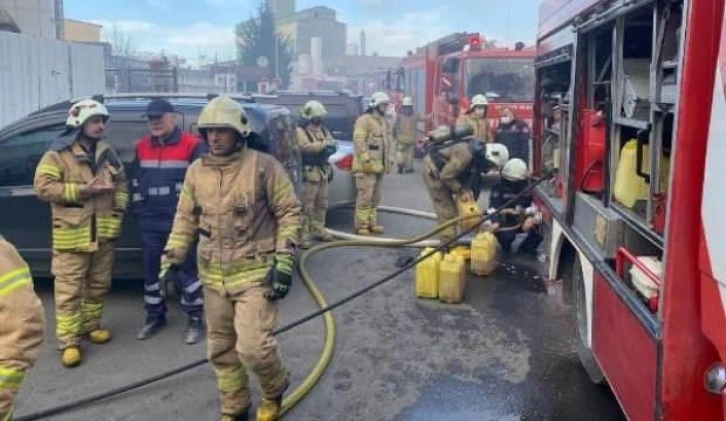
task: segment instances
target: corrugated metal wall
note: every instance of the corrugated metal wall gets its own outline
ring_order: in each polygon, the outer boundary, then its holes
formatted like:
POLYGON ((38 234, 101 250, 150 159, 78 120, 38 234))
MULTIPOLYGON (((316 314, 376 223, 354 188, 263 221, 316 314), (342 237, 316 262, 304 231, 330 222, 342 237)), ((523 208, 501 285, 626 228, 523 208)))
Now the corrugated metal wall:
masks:
POLYGON ((81 96, 105 93, 104 58, 102 46, 70 43, 49 39, 43 39, 14 33, 0 32, 0 127, 25 116, 30 113, 49 105, 81 96))

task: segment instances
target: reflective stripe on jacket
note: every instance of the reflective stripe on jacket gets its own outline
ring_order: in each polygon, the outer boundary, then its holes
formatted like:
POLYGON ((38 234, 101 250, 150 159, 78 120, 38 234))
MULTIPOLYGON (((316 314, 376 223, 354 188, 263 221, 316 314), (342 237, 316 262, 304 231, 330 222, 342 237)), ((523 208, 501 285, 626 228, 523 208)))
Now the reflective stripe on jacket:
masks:
POLYGON ((135 161, 133 167, 133 176, 131 184, 132 202, 133 211, 143 216, 161 217, 165 216, 169 219, 173 218, 181 189, 188 166, 202 153, 202 143, 195 135, 176 129, 164 144, 148 134, 137 141, 135 161))
POLYGON ((281 164, 271 155, 247 149, 225 157, 218 157, 207 154, 190 166, 182 190, 171 233, 166 246, 164 262, 181 264, 197 234, 199 238, 198 249, 198 268, 200 278, 205 285, 216 288, 227 288, 262 280, 272 266, 275 253, 294 254, 298 243, 301 220, 301 205, 295 193, 293 185, 281 164))
POLYGON ((34 188, 39 198, 51 204, 52 216, 52 246, 54 250, 75 251, 95 251, 99 241, 106 241, 118 238, 121 231, 123 215, 128 203, 128 197, 124 167, 115 152, 106 141, 99 141, 95 148, 95 154, 87 150, 76 140, 63 139, 53 143, 41 159, 36 169, 34 184, 34 188), (95 177, 104 185, 114 186, 113 192, 87 197, 82 192, 82 188, 95 177))

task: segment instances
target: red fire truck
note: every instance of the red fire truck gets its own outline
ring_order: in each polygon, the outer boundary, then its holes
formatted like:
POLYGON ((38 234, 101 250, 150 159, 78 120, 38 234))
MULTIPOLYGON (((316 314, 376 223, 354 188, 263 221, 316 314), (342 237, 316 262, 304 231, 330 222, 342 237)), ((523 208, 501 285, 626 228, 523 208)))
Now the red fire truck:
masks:
POLYGON ((607 382, 630 420, 726 420, 726 216, 726 195, 719 189, 720 165, 726 155, 726 91, 723 79, 726 68, 726 25, 723 0, 546 0, 541 3, 537 48, 534 135, 535 173, 556 170, 556 180, 536 190, 536 199, 544 214, 544 229, 550 280, 562 280, 563 299, 572 304, 578 335, 578 353, 583 366, 594 382, 607 382))
POLYGON ((413 97, 415 111, 426 114, 432 114, 433 118, 423 128, 427 131, 441 124, 452 124, 455 105, 451 105, 449 95, 455 95, 459 108, 466 109, 471 98, 477 94, 486 94, 492 104, 489 114, 493 129, 497 124, 500 110, 505 106, 511 107, 519 118, 531 124, 534 80, 533 62, 536 52, 534 47, 525 48, 524 44, 520 43, 513 49, 493 46, 494 42, 488 43, 477 33, 455 33, 430 43, 403 59, 404 83, 405 94, 413 97))

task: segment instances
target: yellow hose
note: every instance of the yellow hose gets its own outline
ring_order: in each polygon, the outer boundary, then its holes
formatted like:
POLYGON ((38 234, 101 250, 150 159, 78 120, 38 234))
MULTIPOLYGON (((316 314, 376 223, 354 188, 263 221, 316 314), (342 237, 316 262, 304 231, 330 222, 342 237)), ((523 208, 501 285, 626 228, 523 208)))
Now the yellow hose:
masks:
MULTIPOLYGON (((309 259, 316 254, 328 249, 343 247, 383 247, 387 248, 404 247, 419 243, 464 220, 483 217, 479 215, 469 215, 448 221, 423 234, 407 239, 385 239, 385 241, 377 241, 375 237, 364 239, 352 239, 320 244, 310 248, 307 252, 303 253, 298 266, 299 273, 304 284, 321 310, 327 308, 327 302, 310 275, 307 268, 309 259)), ((280 417, 283 416, 303 399, 315 386, 327 368, 333 356, 335 341, 335 323, 331 313, 327 311, 323 315, 325 331, 325 339, 322 351, 317 362, 311 371, 298 387, 283 400, 280 417)), ((421 212, 412 212, 416 217, 421 212)), ((398 210, 393 213, 405 213, 398 210)), ((504 228, 512 229, 518 226, 504 228)), ((335 235, 335 231, 330 231, 335 235)))

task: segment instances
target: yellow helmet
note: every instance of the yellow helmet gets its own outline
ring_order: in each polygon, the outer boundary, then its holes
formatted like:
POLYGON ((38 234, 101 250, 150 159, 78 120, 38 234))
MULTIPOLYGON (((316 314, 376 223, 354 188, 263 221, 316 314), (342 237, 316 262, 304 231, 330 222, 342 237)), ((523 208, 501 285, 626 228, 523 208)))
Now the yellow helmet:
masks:
POLYGON ((235 130, 243 137, 247 137, 251 133, 251 129, 247 115, 241 105, 236 101, 226 96, 219 96, 212 99, 202 110, 197 123, 198 128, 202 134, 206 129, 217 128, 229 128, 235 130))
POLYGON ((300 112, 301 116, 306 119, 319 118, 325 117, 327 114, 327 110, 321 102, 314 100, 309 100, 303 107, 300 112))
POLYGON ((91 99, 85 99, 73 104, 69 110, 66 125, 67 126, 74 129, 83 126, 88 119, 95 116, 102 116, 106 121, 109 117, 109 113, 106 107, 101 103, 91 99))

